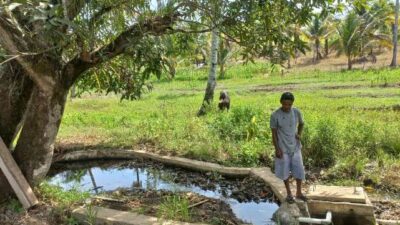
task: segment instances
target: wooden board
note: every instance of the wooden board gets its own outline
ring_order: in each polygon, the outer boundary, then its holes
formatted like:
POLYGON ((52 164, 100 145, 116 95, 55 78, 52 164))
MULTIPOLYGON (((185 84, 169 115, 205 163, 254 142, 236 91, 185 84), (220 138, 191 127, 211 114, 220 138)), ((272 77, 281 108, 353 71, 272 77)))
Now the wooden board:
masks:
POLYGON ((0 136, 0 168, 6 177, 9 183, 13 189, 19 200, 23 206, 23 207, 27 209, 39 203, 32 190, 15 161, 10 152, 3 141, 0 136))

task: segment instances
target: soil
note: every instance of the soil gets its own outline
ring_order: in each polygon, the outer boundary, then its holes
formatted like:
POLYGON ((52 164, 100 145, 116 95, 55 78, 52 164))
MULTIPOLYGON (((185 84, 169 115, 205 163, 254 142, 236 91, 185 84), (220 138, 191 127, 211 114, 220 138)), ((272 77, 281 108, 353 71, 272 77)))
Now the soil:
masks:
POLYGON ((392 220, 400 220, 400 202, 380 201, 379 202, 375 202, 373 203, 375 211, 375 215, 377 219, 392 220))
POLYGON ((50 205, 41 202, 40 204, 31 209, 27 211, 23 209, 14 208, 9 205, 0 205, 0 225, 54 225, 63 224, 63 220, 60 214, 56 213, 50 205))

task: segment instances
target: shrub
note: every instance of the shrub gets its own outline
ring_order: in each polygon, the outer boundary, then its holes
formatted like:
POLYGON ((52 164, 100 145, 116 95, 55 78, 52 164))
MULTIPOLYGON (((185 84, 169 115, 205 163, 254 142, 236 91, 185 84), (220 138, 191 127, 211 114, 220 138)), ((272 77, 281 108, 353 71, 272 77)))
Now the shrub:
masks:
POLYGON ((241 142, 240 145, 239 149, 235 150, 231 153, 233 155, 234 163, 235 164, 239 164, 244 166, 248 166, 250 167, 259 165, 259 161, 260 157, 265 150, 266 147, 265 144, 256 139, 253 139, 255 140, 241 142))
POLYGON ((210 122, 210 126, 222 140, 232 140, 237 142, 245 140, 250 140, 256 138, 265 139, 268 135, 266 129, 266 120, 267 116, 263 115, 259 108, 254 108, 246 106, 236 107, 231 110, 231 112, 225 113, 221 113, 217 114, 215 118, 210 122))
POLYGON ((318 166, 327 167, 333 165, 335 161, 335 153, 340 152, 340 134, 337 127, 336 123, 331 119, 323 119, 317 122, 315 129, 315 133, 312 138, 311 147, 311 151, 308 155, 312 160, 314 166, 318 166))
POLYGON ((397 134, 394 132, 385 131, 385 135, 382 138, 382 146, 381 146, 384 152, 392 156, 398 157, 399 155, 400 157, 400 140, 398 136, 398 132, 397 134))
POLYGON ((356 122, 352 122, 348 124, 344 133, 344 141, 346 144, 346 149, 353 152, 356 151, 360 151, 364 153, 368 158, 373 158, 377 155, 377 151, 379 143, 378 138, 376 126, 375 124, 358 121, 356 122))

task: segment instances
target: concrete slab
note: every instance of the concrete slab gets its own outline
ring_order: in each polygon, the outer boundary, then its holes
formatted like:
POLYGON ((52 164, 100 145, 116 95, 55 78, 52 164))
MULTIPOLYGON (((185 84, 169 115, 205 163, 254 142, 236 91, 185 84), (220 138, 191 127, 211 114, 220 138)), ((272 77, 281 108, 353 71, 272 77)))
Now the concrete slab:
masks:
POLYGON ((77 209, 72 212, 73 217, 74 217, 82 223, 87 224, 88 222, 99 225, 107 224, 108 225, 205 225, 207 224, 193 223, 187 223, 183 222, 162 220, 155 217, 152 217, 139 214, 133 212, 129 212, 116 210, 100 207, 94 207, 90 210, 90 214, 96 216, 95 221, 90 221, 89 214, 89 210, 82 207, 77 209))
POLYGON ((333 186, 317 185, 315 186, 311 186, 308 191, 307 195, 309 199, 334 202, 339 202, 360 203, 364 204, 367 202, 365 192, 364 194, 364 189, 362 187, 358 187, 354 188, 355 187, 333 186), (355 191, 356 188, 356 193, 355 191))
POLYGON ((325 215, 327 211, 331 211, 333 216, 332 216, 334 224, 338 224, 367 225, 375 225, 374 209, 372 205, 368 204, 364 204, 343 202, 334 202, 314 200, 309 200, 307 204, 308 204, 308 208, 311 215, 316 216, 316 215, 323 216, 325 215))

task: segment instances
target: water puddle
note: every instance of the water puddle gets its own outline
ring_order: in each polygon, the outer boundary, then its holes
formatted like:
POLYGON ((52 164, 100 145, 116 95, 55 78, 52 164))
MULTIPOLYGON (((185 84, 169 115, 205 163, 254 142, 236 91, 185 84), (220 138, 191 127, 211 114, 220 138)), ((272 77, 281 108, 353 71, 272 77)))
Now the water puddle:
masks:
POLYGON ((271 220, 273 213, 278 209, 278 205, 272 201, 273 195, 269 188, 259 181, 255 181, 249 178, 239 179, 231 179, 223 177, 218 174, 209 172, 203 173, 188 171, 181 169, 168 167, 157 163, 134 161, 108 161, 98 162, 83 162, 63 164, 55 164, 50 173, 49 183, 60 186, 66 190, 74 188, 84 191, 89 191, 95 195, 104 192, 108 192, 120 189, 164 190, 176 192, 192 192, 209 198, 218 199, 228 204, 238 219, 256 225, 274 224, 271 220))

